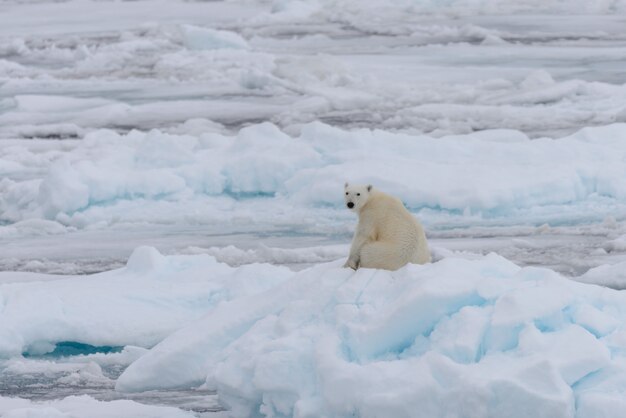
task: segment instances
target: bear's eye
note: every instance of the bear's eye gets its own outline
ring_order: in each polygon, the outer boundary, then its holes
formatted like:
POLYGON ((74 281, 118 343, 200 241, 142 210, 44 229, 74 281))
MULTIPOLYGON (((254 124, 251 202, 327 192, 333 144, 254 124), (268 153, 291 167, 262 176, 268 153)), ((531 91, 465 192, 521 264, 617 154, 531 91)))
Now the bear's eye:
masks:
POLYGON ((348 195, 350 193, 346 192, 345 194, 348 195))
POLYGON ((357 196, 360 196, 360 193, 357 193, 357 196))

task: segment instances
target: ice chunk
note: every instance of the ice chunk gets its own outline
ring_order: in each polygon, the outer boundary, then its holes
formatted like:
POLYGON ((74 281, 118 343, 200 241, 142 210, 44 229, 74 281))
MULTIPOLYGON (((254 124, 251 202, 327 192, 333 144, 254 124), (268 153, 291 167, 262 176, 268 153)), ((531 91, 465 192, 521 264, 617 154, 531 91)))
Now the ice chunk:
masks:
POLYGON ((526 268, 519 273, 520 281, 513 285, 499 297, 495 303, 491 323, 486 340, 486 349, 498 351, 511 349, 517 347, 519 334, 524 325, 532 321, 544 330, 548 331, 562 326, 569 320, 562 311, 572 302, 574 295, 563 286, 564 279, 551 272, 540 269, 526 268), (543 285, 537 286, 538 281, 543 285))
POLYGON ((43 213, 49 217, 53 217, 60 212, 73 212, 87 207, 89 203, 89 187, 81 181, 81 177, 68 161, 64 159, 53 165, 48 176, 41 182, 38 200, 42 207, 43 213))
MULTIPOLYGON (((313 286, 317 286, 320 278, 317 272, 328 269, 327 265, 304 271, 285 283, 266 291, 250 297, 239 298, 229 303, 222 303, 204 317, 196 322, 195 326, 184 328, 159 344, 158 349, 153 350, 131 365, 117 381, 116 388, 122 391, 141 391, 153 388, 186 387, 199 384, 207 379, 207 370, 211 370, 228 351, 227 347, 244 335, 260 321, 271 319, 276 313, 282 311, 287 301, 296 301, 313 286), (166 378, 162 373, 159 364, 167 369, 166 378)), ((343 280, 351 273, 347 270, 343 269, 323 278, 327 285, 309 296, 315 300, 323 300, 331 297, 334 286, 328 286, 330 280, 343 280)))
POLYGON ((430 337, 432 348, 443 353, 457 362, 462 363, 472 363, 477 361, 484 353, 483 341, 493 310, 489 307, 466 306, 459 310, 459 312, 440 322, 434 330, 430 337))
POLYGON ((185 324, 200 317, 222 302, 265 291, 293 274, 284 267, 258 267, 249 274, 249 267, 234 269, 206 255, 164 257, 154 248, 140 247, 131 256, 127 266, 121 269, 87 276, 54 276, 30 273, 27 280, 8 280, 13 273, 4 273, 0 286, 0 357, 11 357, 25 353, 40 355, 55 351, 58 343, 87 344, 94 347, 135 345, 149 348, 185 324))
POLYGON ((581 282, 610 287, 616 289, 626 289, 626 262, 620 262, 613 265, 602 265, 591 269, 575 279, 581 282))
POLYGON ((527 355, 538 353, 542 358, 547 358, 556 366, 566 383, 571 386, 591 373, 609 365, 611 357, 610 352, 606 346, 587 331, 576 325, 571 325, 562 330, 551 332, 541 333, 538 329, 531 325, 520 334, 519 351, 527 355))
POLYGON ((588 304, 582 304, 577 307, 572 316, 574 322, 581 326, 599 338, 609 334, 619 327, 620 321, 613 316, 588 304))
POLYGON ((623 319, 623 294, 569 281, 547 269, 520 268, 494 254, 472 261, 451 258, 426 266, 408 266, 395 272, 362 269, 355 272, 338 268, 341 261, 317 266, 300 272, 265 293, 223 303, 202 318, 171 335, 131 365, 117 381, 117 390, 130 391, 202 386, 216 391, 235 416, 341 416, 354 413, 365 417, 385 416, 410 417, 418 410, 430 416, 450 415, 565 418, 575 415, 577 395, 583 396, 594 388, 620 387, 618 381, 598 378, 607 370, 621 371, 620 362, 626 362, 616 349, 626 345, 615 329, 623 319))
POLYGON ((556 84, 550 73, 544 70, 538 70, 531 73, 520 83, 520 87, 527 90, 543 88, 556 84))
POLYGON ((393 352, 398 354, 411 345, 418 335, 430 334, 436 323, 442 318, 457 312, 461 307, 469 305, 480 305, 485 301, 474 291, 475 287, 461 280, 453 280, 444 276, 440 279, 448 285, 433 288, 429 286, 417 287, 408 291, 393 304, 382 310, 366 324, 361 324, 348 327, 349 342, 349 348, 358 359, 363 361, 393 352))
POLYGON ((190 49, 195 50, 206 50, 228 48, 245 49, 249 48, 248 42, 238 34, 234 32, 222 30, 218 30, 189 25, 182 25, 182 30, 184 37, 185 46, 190 49))
MULTIPOLYGON (((603 245, 604 250, 609 251, 607 252, 618 251, 626 251, 626 234, 615 239, 611 240, 607 242, 603 245)), ((613 223, 615 224, 615 220, 613 220, 614 222, 613 223)))
POLYGON ((621 418, 626 407, 626 401, 624 398, 624 391, 620 392, 614 393, 590 392, 581 394, 578 398, 578 402, 577 417, 621 418))
POLYGON ((164 256, 163 256, 153 247, 142 246, 134 250, 129 259, 126 266, 128 270, 140 273, 144 273, 157 270, 163 266, 166 261, 164 256))

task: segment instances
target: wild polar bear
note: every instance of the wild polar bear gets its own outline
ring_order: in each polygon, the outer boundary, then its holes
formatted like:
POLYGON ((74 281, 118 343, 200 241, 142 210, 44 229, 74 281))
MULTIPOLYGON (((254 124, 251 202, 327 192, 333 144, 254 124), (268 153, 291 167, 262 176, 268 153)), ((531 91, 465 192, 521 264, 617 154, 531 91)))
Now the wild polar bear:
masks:
POLYGON ((402 202, 398 199, 375 189, 370 185, 350 185, 345 182, 345 201, 348 208, 358 214, 358 223, 351 246, 349 257, 344 267, 349 267, 356 270, 361 267, 391 270, 396 270, 409 263, 423 264, 430 262, 431 258, 423 228, 419 222, 404 206, 402 202))

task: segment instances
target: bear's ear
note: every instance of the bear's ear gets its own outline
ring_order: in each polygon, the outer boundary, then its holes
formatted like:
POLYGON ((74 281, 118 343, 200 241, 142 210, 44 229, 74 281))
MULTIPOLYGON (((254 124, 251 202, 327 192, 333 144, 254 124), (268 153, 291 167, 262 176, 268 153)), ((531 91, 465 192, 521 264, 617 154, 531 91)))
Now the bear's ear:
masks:
POLYGON ((370 192, 372 190, 373 186, 371 185, 367 185, 367 191, 370 192))
POLYGON ((348 182, 345 182, 344 188, 347 188, 348 186, 348 182))

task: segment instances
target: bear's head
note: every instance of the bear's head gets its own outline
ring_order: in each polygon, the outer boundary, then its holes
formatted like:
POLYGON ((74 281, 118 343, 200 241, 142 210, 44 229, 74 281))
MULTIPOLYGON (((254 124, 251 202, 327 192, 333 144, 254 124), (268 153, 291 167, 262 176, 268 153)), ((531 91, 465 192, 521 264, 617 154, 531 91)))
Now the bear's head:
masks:
POLYGON ((372 185, 351 185, 345 182, 344 191, 344 195, 345 201, 347 208, 358 213, 367 201, 372 190, 372 185))

